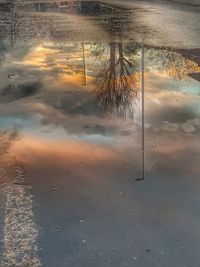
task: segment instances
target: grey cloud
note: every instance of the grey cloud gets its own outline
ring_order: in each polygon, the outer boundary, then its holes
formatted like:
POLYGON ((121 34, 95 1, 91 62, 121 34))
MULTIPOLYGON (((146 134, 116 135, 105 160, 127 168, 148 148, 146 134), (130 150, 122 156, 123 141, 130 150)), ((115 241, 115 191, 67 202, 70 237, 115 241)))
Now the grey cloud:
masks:
POLYGON ((112 125, 108 125, 94 124, 88 124, 84 126, 83 125, 84 131, 85 129, 88 134, 94 134, 98 133, 96 134, 107 135, 112 135, 117 133, 118 132, 118 128, 116 126, 112 125))
POLYGON ((95 116, 99 116, 101 115, 97 107, 96 108, 95 100, 91 94, 90 92, 82 91, 69 91, 64 93, 66 94, 62 96, 60 100, 56 103, 54 99, 48 100, 47 99, 47 103, 53 106, 53 107, 63 111, 65 113, 75 115, 95 116))
POLYGON ((39 91, 41 87, 41 83, 37 81, 33 81, 35 82, 28 82, 16 85, 15 84, 11 84, 4 88, 1 93, 1 102, 11 102, 21 98, 27 97, 31 96, 35 94, 39 91))

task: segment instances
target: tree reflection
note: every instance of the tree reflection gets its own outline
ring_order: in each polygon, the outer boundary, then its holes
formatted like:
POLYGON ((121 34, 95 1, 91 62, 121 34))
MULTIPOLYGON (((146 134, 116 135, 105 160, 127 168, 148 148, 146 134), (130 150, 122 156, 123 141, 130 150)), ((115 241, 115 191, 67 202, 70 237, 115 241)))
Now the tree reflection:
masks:
MULTIPOLYGON (((95 85, 95 90, 97 105, 106 115, 111 116, 116 116, 126 118, 134 118, 135 107, 138 102, 139 96, 139 76, 136 70, 136 66, 132 62, 130 55, 130 47, 124 45, 120 42, 111 42, 109 45, 109 58, 104 65, 104 67, 98 74, 96 78, 95 85)), ((102 53, 102 48, 98 50, 102 53)))
POLYGON ((0 64, 4 61, 5 57, 6 49, 4 43, 0 42, 0 64))
POLYGON ((182 51, 177 50, 173 49, 159 48, 149 48, 148 47, 147 52, 151 58, 154 64, 154 68, 155 68, 159 71, 177 80, 181 80, 186 79, 188 78, 188 74, 194 72, 198 71, 198 65, 194 62, 192 58, 185 57, 182 53, 182 51))

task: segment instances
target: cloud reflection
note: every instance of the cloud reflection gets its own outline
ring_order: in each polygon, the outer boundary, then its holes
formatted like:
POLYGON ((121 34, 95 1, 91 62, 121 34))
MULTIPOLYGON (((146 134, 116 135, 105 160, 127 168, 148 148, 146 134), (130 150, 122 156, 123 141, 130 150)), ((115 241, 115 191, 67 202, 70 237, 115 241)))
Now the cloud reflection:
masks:
MULTIPOLYGON (((123 150, 127 152, 125 158, 129 162, 129 157, 133 159, 134 152, 138 155, 135 157, 139 160, 141 128, 141 117, 139 105, 140 75, 140 48, 136 45, 126 43, 114 42, 109 44, 100 45, 91 43, 86 44, 87 80, 87 86, 82 86, 81 79, 82 71, 81 44, 73 43, 60 50, 52 43, 34 46, 20 62, 4 65, 1 70, 1 75, 7 78, 1 86, 1 105, 0 110, 5 118, 15 115, 24 118, 18 122, 24 139, 20 146, 25 147, 24 143, 32 149, 40 150, 39 154, 48 156, 56 151, 66 158, 74 153, 74 158, 81 156, 93 161, 92 151, 102 159, 112 158, 116 152, 116 157, 120 157, 123 150), (40 84, 34 92, 23 97, 19 84, 40 84), (6 96, 4 93, 9 83, 18 84, 15 90, 6 90, 6 96), (8 78, 8 73, 15 73, 14 78, 8 78), (135 113, 135 126, 131 119, 135 113), (54 149, 48 150, 52 141, 54 149), (96 80, 96 90, 94 95, 94 84, 96 80), (5 104, 7 98, 13 101, 5 104), (108 151, 102 147, 108 146, 108 151), (100 56, 103 61, 98 61, 100 56), (94 102, 97 98, 98 105, 94 102), (57 148, 56 142, 60 142, 57 148), (26 120, 31 122, 27 125, 26 120), (76 153, 71 150, 76 149, 76 153), (40 142, 44 143, 43 147, 40 142)), ((147 152, 147 168, 151 169, 152 157, 148 155, 148 148, 155 144, 156 149, 149 149, 152 153, 156 152, 155 164, 159 163, 159 154, 161 158, 168 156, 170 161, 171 155, 180 155, 192 147, 194 142, 185 146, 184 140, 195 136, 200 132, 199 113, 199 100, 194 90, 194 85, 192 81, 188 83, 172 79, 171 75, 162 74, 150 61, 152 56, 146 52, 145 81, 145 120, 147 152), (176 145, 171 141, 175 136, 179 137, 176 145)))

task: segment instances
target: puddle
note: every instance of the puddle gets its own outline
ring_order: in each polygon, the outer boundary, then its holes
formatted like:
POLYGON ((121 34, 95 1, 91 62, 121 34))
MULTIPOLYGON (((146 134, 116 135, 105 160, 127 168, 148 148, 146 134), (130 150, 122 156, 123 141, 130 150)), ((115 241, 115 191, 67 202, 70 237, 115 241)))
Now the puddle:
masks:
MULTIPOLYGON (((28 191, 25 184, 15 184, 14 177, 6 181, 8 188, 9 221, 15 220, 10 203, 19 199, 11 195, 17 194, 17 187, 23 188, 20 199, 26 198, 28 202, 27 214, 22 210, 22 220, 30 220, 30 235, 22 235, 25 243, 34 235, 34 239, 27 257, 32 258, 35 266, 69 266, 79 266, 82 261, 88 266, 122 266, 132 266, 131 260, 140 261, 142 266, 172 266, 178 261, 180 266, 197 266, 198 256, 186 255, 180 251, 179 244, 182 239, 197 251, 198 247, 195 234, 189 230, 190 226, 196 228, 199 215, 194 208, 199 206, 198 179, 199 172, 200 92, 200 51, 199 45, 198 13, 186 8, 172 8, 171 4, 165 5, 147 3, 123 4, 118 1, 114 5, 96 2, 64 2, 38 3, 33 4, 27 3, 8 4, 0 5, 0 123, 1 159, 4 168, 8 160, 7 168, 20 167, 28 178, 28 191), (135 185, 134 180, 141 177, 145 175, 145 184, 135 185), (161 233, 162 242, 157 237, 158 228, 161 233), (165 254, 171 257, 170 263, 165 259, 165 254), (179 226, 185 234, 184 238, 179 231, 179 226), (135 247, 134 252, 126 247, 135 247), (179 255, 177 259, 174 250, 179 255), (144 146, 144 159, 142 152, 144 146)), ((5 226, 6 235, 3 240, 4 246, 11 246, 2 255, 6 256, 6 266, 17 257, 22 257, 20 262, 26 262, 24 246, 21 255, 8 255, 13 249, 16 240, 8 240, 16 226, 16 221, 12 229, 5 226)), ((19 223, 21 231, 18 236, 22 234, 23 223, 19 223)), ((5 179, 0 177, 0 184, 5 183, 5 179)))

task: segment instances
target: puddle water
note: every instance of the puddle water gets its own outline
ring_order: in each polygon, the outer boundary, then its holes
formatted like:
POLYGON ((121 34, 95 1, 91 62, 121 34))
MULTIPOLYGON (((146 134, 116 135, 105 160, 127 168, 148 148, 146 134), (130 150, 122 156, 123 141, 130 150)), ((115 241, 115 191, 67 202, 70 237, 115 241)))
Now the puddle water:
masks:
POLYGON ((5 199, 0 210, 5 210, 5 219, 0 228, 1 243, 0 258, 4 266, 82 266, 81 261, 88 266, 132 266, 136 260, 140 266, 177 266, 198 266, 199 254, 195 254, 199 249, 197 237, 200 232, 198 222, 200 215, 197 211, 200 201, 198 192, 199 184, 199 164, 200 146, 199 142, 200 122, 200 66, 199 30, 197 27, 199 19, 198 12, 191 7, 183 8, 169 4, 117 2, 113 4, 94 2, 59 2, 41 3, 29 3, 5 4, 0 5, 0 127, 1 153, 0 164, 7 174, 0 176, 0 198, 5 199), (16 220, 15 207, 19 208, 22 199, 26 199, 21 210, 22 223, 16 220), (17 173, 19 167, 22 171, 25 182, 19 184, 17 173), (18 225, 20 243, 11 237, 18 225), (141 184, 135 184, 134 180, 145 175, 145 181, 141 184), (27 235, 22 231, 27 220, 27 235), (23 245, 29 244, 27 255, 23 245), (186 253, 184 245, 192 247, 186 253), (196 227, 197 234, 189 230, 196 227), (192 20, 184 25, 187 18, 192 20), (144 159, 142 152, 144 144, 144 159), (18 246, 16 252, 13 246, 18 246))

